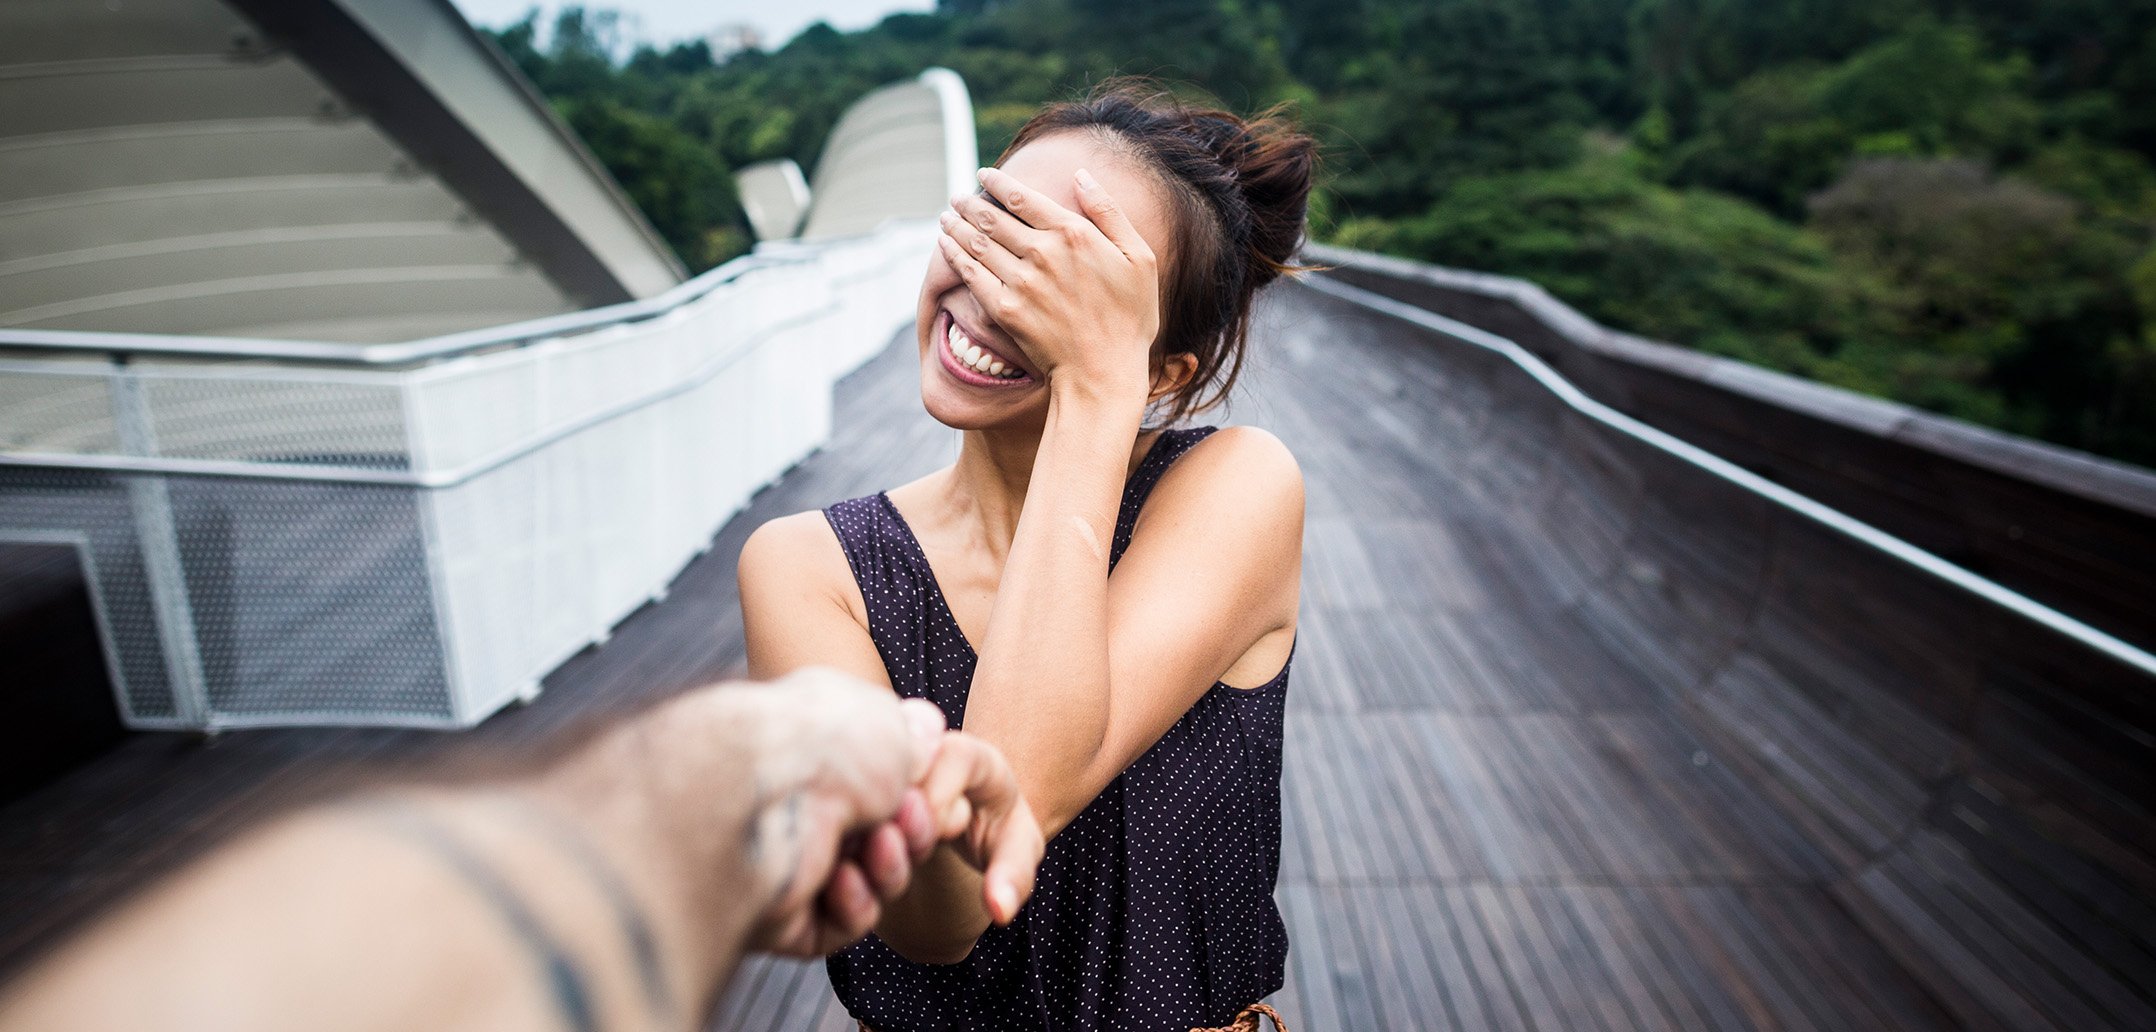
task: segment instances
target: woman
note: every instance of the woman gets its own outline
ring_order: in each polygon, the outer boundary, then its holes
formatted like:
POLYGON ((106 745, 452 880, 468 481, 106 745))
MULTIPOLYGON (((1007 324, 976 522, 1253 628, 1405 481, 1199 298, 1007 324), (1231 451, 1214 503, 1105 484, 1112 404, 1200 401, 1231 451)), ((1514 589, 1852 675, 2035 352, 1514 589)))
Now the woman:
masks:
POLYGON ((1300 240, 1315 149, 1277 121, 1194 110, 1127 80, 1045 110, 1025 126, 974 196, 955 198, 919 295, 921 399, 935 419, 965 432, 956 462, 912 484, 766 524, 745 545, 739 568, 751 671, 760 678, 823 662, 937 703, 955 726, 1004 750, 1025 803, 997 821, 959 810, 938 816, 954 840, 922 864, 911 889, 884 911, 872 935, 830 961, 831 982, 851 1014, 875 1032, 958 1029, 1159 1030, 1221 1024, 1281 985, 1287 940, 1271 895, 1278 866, 1281 720, 1297 611, 1303 498, 1300 470, 1279 440, 1256 428, 1157 429, 1220 402, 1241 365, 1254 292, 1285 271, 1300 240), (1031 902, 1015 914, 1032 872, 978 868, 986 845, 1033 821, 1050 840, 1031 902))

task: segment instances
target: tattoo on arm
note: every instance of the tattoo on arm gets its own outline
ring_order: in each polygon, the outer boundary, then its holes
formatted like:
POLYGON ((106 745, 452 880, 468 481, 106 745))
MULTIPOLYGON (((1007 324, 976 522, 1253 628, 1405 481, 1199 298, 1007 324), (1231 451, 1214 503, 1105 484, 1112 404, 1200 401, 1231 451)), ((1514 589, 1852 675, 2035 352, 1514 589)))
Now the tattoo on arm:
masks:
POLYGON ((783 878, 771 891, 771 899, 783 898, 790 892, 800 875, 801 827, 804 803, 803 794, 798 788, 790 788, 782 799, 772 802, 770 788, 759 781, 756 797, 759 817, 750 822, 744 852, 752 867, 766 872, 774 868, 783 869, 783 878))
POLYGON ((645 914, 613 865, 577 830, 543 807, 521 800, 513 806, 518 815, 548 839, 551 844, 574 861, 603 894, 614 913, 629 946, 652 1012, 664 1023, 673 1017, 674 1003, 660 959, 656 940, 645 914))
POLYGON ((544 980, 565 1023, 574 1032, 597 1032, 598 1026, 587 978, 576 961, 544 927, 521 896, 482 858, 447 832, 440 824, 410 809, 384 806, 377 811, 392 828, 424 846, 488 900, 516 937, 541 964, 544 980))

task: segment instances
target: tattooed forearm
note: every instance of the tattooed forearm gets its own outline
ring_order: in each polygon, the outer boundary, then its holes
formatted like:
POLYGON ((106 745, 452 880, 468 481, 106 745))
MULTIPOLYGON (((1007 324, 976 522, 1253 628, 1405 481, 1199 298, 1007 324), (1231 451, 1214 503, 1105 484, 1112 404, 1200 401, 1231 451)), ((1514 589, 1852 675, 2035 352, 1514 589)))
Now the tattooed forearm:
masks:
POLYGON ((574 1032, 597 1032, 598 1024, 586 975, 574 957, 546 930, 526 902, 483 858, 452 836, 444 827, 415 810, 401 807, 379 807, 374 811, 393 829, 424 846, 488 900, 519 941, 540 964, 545 983, 564 1022, 574 1032))
POLYGON ((543 807, 526 803, 515 807, 515 812, 560 851, 575 862, 606 899, 627 941, 651 1010, 663 1025, 669 1023, 674 1013, 674 1001, 660 957, 658 945, 646 915, 618 871, 583 834, 543 807))
POLYGON ((776 871, 779 875, 771 892, 771 898, 784 898, 793 888, 794 880, 799 876, 804 798, 799 788, 788 788, 782 797, 773 799, 770 787, 759 783, 757 795, 758 817, 748 824, 748 836, 743 845, 743 852, 752 867, 767 874, 776 871))

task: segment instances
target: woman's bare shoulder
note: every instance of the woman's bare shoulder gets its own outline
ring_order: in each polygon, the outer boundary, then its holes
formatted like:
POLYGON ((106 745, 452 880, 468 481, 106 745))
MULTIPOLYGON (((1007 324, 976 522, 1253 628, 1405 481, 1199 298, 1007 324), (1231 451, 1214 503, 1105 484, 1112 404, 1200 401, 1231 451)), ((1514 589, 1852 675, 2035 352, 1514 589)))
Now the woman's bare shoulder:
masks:
POLYGON ((829 521, 820 510, 809 510, 768 520, 749 535, 741 550, 736 576, 744 594, 779 589, 786 594, 829 593, 850 582, 851 573, 843 551, 829 521))
POLYGON ((737 574, 739 597, 751 676, 765 679, 807 666, 831 666, 873 683, 887 678, 870 636, 866 608, 838 538, 822 512, 813 510, 771 520, 756 528, 742 547, 737 574))
POLYGON ((1299 530, 1303 506, 1304 484, 1301 468, 1292 451, 1276 435, 1258 426, 1239 425, 1223 428, 1194 445, 1167 470, 1146 508, 1162 503, 1173 509, 1188 505, 1229 506, 1261 518, 1293 518, 1299 530))
POLYGON ((1149 526, 1189 525, 1201 521, 1213 532, 1240 542, 1243 556, 1262 562, 1298 563, 1304 518, 1304 483, 1301 468, 1290 449, 1274 434, 1256 426, 1234 426, 1219 430, 1190 448, 1170 466, 1148 498, 1133 537, 1146 538, 1149 526))

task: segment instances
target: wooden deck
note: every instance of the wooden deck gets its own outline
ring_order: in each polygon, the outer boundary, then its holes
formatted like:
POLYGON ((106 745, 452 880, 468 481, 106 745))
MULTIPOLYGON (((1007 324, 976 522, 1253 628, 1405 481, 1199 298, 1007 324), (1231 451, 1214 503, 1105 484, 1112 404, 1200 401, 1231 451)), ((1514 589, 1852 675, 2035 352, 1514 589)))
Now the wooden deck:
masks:
MULTIPOLYGON (((1542 560, 1541 532, 1463 477, 1503 476, 1505 449, 1536 446, 1485 426, 1473 436, 1495 459, 1467 462, 1447 433, 1448 396, 1428 370, 1427 348, 1298 290, 1266 306, 1255 368, 1232 419, 1271 427, 1298 453, 1310 483, 1304 621, 1290 697, 1284 858, 1278 893, 1292 936, 1289 985, 1275 1001, 1299 1030, 1742 1028, 1817 1030, 2071 1025, 2072 1001, 2096 999, 2101 1025, 2147 1009, 2147 983, 2058 974, 2060 1004, 2011 983, 2004 998, 1974 1009, 1950 990, 1989 960, 1939 954, 1927 940, 1880 936, 1870 905, 1842 885, 1851 857, 1720 737, 1701 737, 1655 676, 1657 644, 1612 636, 1615 601, 1568 587, 1542 560)), ((10 967, 129 887, 284 802, 352 785, 373 770, 439 755, 444 737, 413 733, 302 731, 230 734, 207 746, 182 737, 144 736, 0 812, 0 964, 10 967)), ((501 715, 453 745, 516 750, 567 724, 737 671, 742 659, 732 560, 748 529, 764 519, 892 485, 948 460, 955 440, 919 411, 909 337, 841 386, 835 441, 758 499, 679 580, 669 600, 633 615, 607 646, 579 655, 553 676, 536 704, 501 715)), ((752 961, 736 979, 715 1028, 851 1030, 814 964, 752 961)), ((2127 925, 2129 948, 2145 950, 2148 931, 2127 925)), ((1583 513, 1579 535, 1599 532, 1583 513)))

